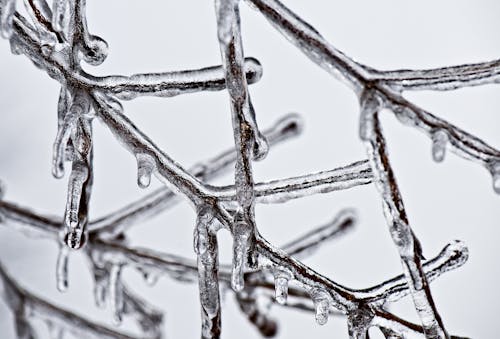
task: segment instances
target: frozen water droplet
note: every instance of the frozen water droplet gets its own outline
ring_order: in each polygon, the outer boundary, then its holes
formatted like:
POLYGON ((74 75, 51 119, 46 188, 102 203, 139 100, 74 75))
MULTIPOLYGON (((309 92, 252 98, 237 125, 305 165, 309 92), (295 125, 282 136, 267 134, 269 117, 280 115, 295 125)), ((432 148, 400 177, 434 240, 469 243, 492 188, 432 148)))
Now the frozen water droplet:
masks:
POLYGON ((438 130, 432 134, 432 152, 433 160, 436 162, 441 162, 444 160, 446 151, 446 147, 448 140, 448 135, 446 131, 442 130, 438 130))
POLYGON ((97 66, 101 64, 106 59, 108 51, 108 45, 106 41, 101 38, 97 36, 90 35, 84 38, 85 40, 82 53, 83 60, 87 63, 93 66, 97 66))
POLYGON ((118 264, 113 264, 110 271, 109 286, 110 298, 111 304, 111 308, 113 315, 113 320, 116 325, 120 324, 122 320, 123 314, 123 305, 124 307, 123 298, 123 286, 121 280, 121 274, 122 266, 118 264))
POLYGON ((316 289, 311 292, 311 297, 314 303, 316 311, 315 316, 316 321, 319 325, 323 325, 327 323, 329 314, 330 304, 330 296, 325 290, 316 289))
POLYGON ((56 273, 57 289, 61 292, 65 292, 68 287, 68 266, 69 250, 67 246, 62 245, 59 247, 59 251, 57 259, 56 269, 56 273))
POLYGON ((275 285, 275 298, 278 303, 283 305, 286 304, 287 299, 288 295, 288 287, 289 275, 282 273, 284 272, 280 272, 276 274, 275 275, 274 281, 275 285))
POLYGON ((143 188, 147 188, 150 184, 151 178, 152 173, 155 167, 154 161, 151 156, 144 154, 140 153, 136 155, 138 171, 138 177, 137 181, 139 187, 143 188))
POLYGON ((64 21, 65 17, 67 0, 54 0, 53 3, 52 9, 53 13, 52 18, 52 23, 54 30, 59 31, 57 32, 62 32, 64 28, 64 21))
POLYGON ((497 162, 494 162, 490 169, 492 176, 492 182, 495 193, 500 194, 500 161, 495 161, 497 162))
POLYGON ((0 4, 3 4, 0 19, 0 33, 3 38, 7 39, 11 37, 13 30, 13 19, 16 8, 15 7, 16 0, 3 0, 0 4))

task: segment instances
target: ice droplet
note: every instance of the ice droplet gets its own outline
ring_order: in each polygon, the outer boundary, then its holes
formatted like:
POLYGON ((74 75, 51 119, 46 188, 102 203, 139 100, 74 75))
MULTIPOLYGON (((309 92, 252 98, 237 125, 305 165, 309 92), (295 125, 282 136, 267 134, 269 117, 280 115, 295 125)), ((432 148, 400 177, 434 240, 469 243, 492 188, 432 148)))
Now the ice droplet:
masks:
POLYGON ((93 66, 97 66, 101 64, 106 59, 108 51, 108 46, 107 42, 103 39, 97 36, 92 35, 84 36, 84 44, 82 52, 82 56, 84 61, 89 64, 93 66))
POLYGON ((66 6, 67 2, 66 0, 54 0, 53 3, 52 9, 53 13, 52 18, 52 23, 54 30, 59 31, 57 32, 62 32, 64 27, 64 22, 66 10, 66 6))
POLYGON ((438 130, 432 134, 432 156, 434 161, 437 162, 441 162, 444 160, 446 151, 446 147, 448 140, 448 135, 446 131, 442 130, 438 130))
POLYGON ((146 188, 150 185, 152 173, 155 167, 154 161, 151 156, 142 153, 136 154, 138 172, 138 176, 137 180, 138 186, 142 188, 146 188))
POLYGON ((279 273, 276 273, 274 278, 275 288, 275 298, 278 303, 282 305, 286 304, 287 299, 288 295, 288 287, 289 275, 282 272, 277 272, 279 273))
POLYGON ((123 301, 123 286, 121 280, 121 274, 122 266, 118 264, 113 264, 110 271, 109 286, 111 308, 113 315, 113 319, 114 323, 118 325, 122 322, 124 304, 123 301))
POLYGON ((491 167, 490 172, 491 170, 492 178, 492 183, 495 193, 500 194, 500 161, 495 161, 491 167))
POLYGON ((57 259, 56 268, 56 273, 57 289, 61 292, 65 292, 68 287, 68 265, 69 251, 68 246, 60 245, 57 259))
POLYGON ((0 0, 0 4, 2 9, 0 19, 0 33, 3 38, 7 39, 11 37, 13 30, 13 19, 16 8, 15 6, 16 0, 0 0))
POLYGON ((316 321, 319 325, 323 325, 327 323, 329 314, 330 304, 330 298, 329 294, 325 291, 320 289, 316 289, 311 292, 311 297, 315 306, 316 311, 315 316, 316 321))

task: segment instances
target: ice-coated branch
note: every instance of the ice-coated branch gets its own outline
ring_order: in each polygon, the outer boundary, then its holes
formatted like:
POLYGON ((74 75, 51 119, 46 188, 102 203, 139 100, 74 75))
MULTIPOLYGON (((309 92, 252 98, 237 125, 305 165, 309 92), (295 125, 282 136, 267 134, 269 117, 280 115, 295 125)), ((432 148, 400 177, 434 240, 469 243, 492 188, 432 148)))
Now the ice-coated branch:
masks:
POLYGON ((399 90, 453 90, 464 87, 492 84, 500 82, 500 60, 497 59, 492 61, 479 63, 461 65, 431 69, 415 70, 398 70, 384 71, 372 70, 371 80, 383 83, 399 90))
MULTIPOLYGON (((138 74, 129 76, 111 76, 99 77, 89 74, 82 70, 75 71, 68 68, 67 61, 60 60, 58 52, 46 55, 42 53, 42 43, 29 23, 16 12, 13 16, 13 29, 14 34, 11 39, 11 43, 14 47, 17 54, 24 54, 38 66, 47 71, 50 76, 61 82, 67 82, 78 88, 84 88, 88 90, 95 89, 118 96, 122 99, 132 99, 136 97, 145 95, 166 97, 201 91, 207 91, 222 90, 226 88, 222 67, 218 66, 207 67, 196 70, 191 70, 172 72, 138 74)), ((244 63, 246 80, 251 84, 257 82, 263 73, 259 62, 253 58, 246 58, 244 63)), ((85 49, 90 58, 98 56, 96 49, 104 49, 103 44, 96 42, 94 47, 85 49)), ((105 57, 98 57, 99 61, 105 57)), ((68 48, 63 44, 62 48, 68 48)))
POLYGON ((237 207, 233 222, 228 226, 231 231, 233 239, 233 261, 231 285, 234 290, 241 291, 244 287, 244 273, 246 266, 254 266, 254 249, 257 232, 254 216, 254 207, 255 203, 254 184, 252 170, 252 157, 262 159, 266 156, 268 149, 267 141, 258 129, 255 114, 248 90, 247 83, 243 70, 243 62, 244 56, 241 35, 239 7, 239 1, 231 0, 215 0, 215 7, 220 50, 230 101, 234 139, 236 151, 235 180, 236 197, 237 207))
MULTIPOLYGON (((198 275, 197 263, 191 259, 142 248, 131 248, 124 241, 106 240, 90 237, 87 249, 96 283, 95 288, 96 303, 101 306, 109 297, 111 267, 115 265, 134 268, 142 273, 147 282, 154 283, 162 274, 182 282, 196 282, 198 275)), ((390 302, 394 302, 410 294, 408 285, 403 275, 397 276, 378 285, 360 290, 349 289, 327 279, 286 255, 281 254, 280 267, 286 267, 287 271, 275 271, 278 275, 288 272, 307 272, 307 276, 298 275, 297 281, 302 282, 312 278, 327 290, 333 285, 341 289, 349 295, 348 299, 353 301, 353 305, 359 303, 377 308, 390 302)), ((49 217, 44 217, 13 204, 1 201, 0 214, 4 216, 6 225, 16 227, 16 223, 22 223, 26 234, 57 240, 57 229, 54 225, 58 223, 49 217)), ((461 242, 453 242, 448 245, 434 258, 423 263, 423 268, 428 280, 432 281, 444 273, 461 266, 467 259, 467 249, 461 242)), ((274 300, 276 275, 270 277, 262 271, 245 273, 245 289, 258 289, 274 300)), ((304 284, 304 289, 290 288, 283 304, 288 307, 316 312, 308 292, 310 285, 304 284)), ((317 235, 324 234, 324 224, 309 234, 296 239, 289 244, 312 244, 317 235)), ((354 221, 349 211, 342 211, 331 224, 341 227, 354 221)), ((219 280, 227 286, 231 286, 231 267, 223 265, 218 272, 219 280)), ((160 316, 154 311, 137 312, 141 323, 149 319, 156 319, 160 316)), ((126 297, 131 294, 124 289, 125 312, 127 308, 127 299, 136 301, 137 297, 126 297)), ((283 249, 294 249, 295 245, 283 245, 283 249)), ((337 308, 330 307, 328 313, 333 314, 337 308)), ((287 275, 287 280, 292 279, 291 275, 287 275)), ((271 251, 279 254, 279 249, 271 251)), ((139 300, 134 302, 135 305, 140 304, 139 300)), ((318 244, 328 240, 324 238, 318 244)), ((270 267, 266 265, 265 272, 270 267)), ((250 290, 244 290, 244 295, 250 290)))
MULTIPOLYGON (((114 212, 100 218, 89 223, 89 232, 98 232, 100 238, 105 238, 114 237, 127 230, 128 227, 146 218, 151 217, 172 206, 179 201, 176 197, 175 193, 165 187, 161 187, 143 198, 132 203, 114 212)), ((218 176, 226 171, 235 162, 236 156, 234 148, 231 148, 210 159, 198 163, 187 171, 200 180, 206 182, 218 176)), ((272 126, 263 132, 269 143, 270 147, 287 140, 300 134, 302 127, 302 122, 300 116, 293 114, 289 114, 281 118, 272 126)))
MULTIPOLYGON (((497 60, 483 63, 449 67, 431 70, 401 71, 379 71, 357 63, 332 46, 311 26, 277 0, 246 0, 261 12, 270 22, 279 31, 313 61, 328 72, 340 78, 352 88, 359 97, 366 88, 377 94, 382 101, 384 108, 389 108, 404 123, 422 130, 432 138, 433 134, 443 132, 448 135, 448 142, 444 143, 460 156, 480 163, 490 171, 493 177, 493 185, 495 192, 500 193, 500 152, 476 137, 429 113, 403 98, 400 91, 408 89, 421 89, 444 90, 498 82, 500 67, 497 60)), ((438 154, 444 152, 442 146, 435 149, 438 154)))
POLYGON ((500 151, 494 148, 478 138, 417 106, 388 89, 380 92, 384 102, 384 106, 392 111, 401 122, 405 124, 418 129, 427 135, 433 141, 432 151, 433 159, 439 162, 443 160, 446 149, 450 149, 454 153, 463 158, 478 163, 487 169, 492 174, 492 185, 495 192, 500 194, 500 155, 500 151))
POLYGON ((427 338, 448 338, 447 333, 433 301, 426 277, 421 266, 422 249, 410 226, 395 177, 389 161, 384 138, 379 121, 380 101, 370 92, 365 92, 361 99, 360 138, 365 144, 375 176, 375 183, 382 197, 384 214, 388 224, 390 232, 401 259, 405 275, 410 284, 416 309, 420 317, 427 338))
POLYGON ((319 227, 315 228, 303 235, 286 244, 281 247, 287 254, 298 259, 301 259, 314 253, 319 247, 344 234, 352 229, 353 225, 358 221, 354 210, 350 209, 346 209, 340 211, 331 221, 319 227))
MULTIPOLYGON (((162 273, 180 281, 199 282, 203 338, 219 338, 221 331, 220 284, 231 287, 242 311, 264 336, 276 334, 276 323, 267 316, 268 306, 274 303, 314 312, 318 323, 323 325, 334 312, 346 314, 350 338, 368 338, 369 327, 377 326, 387 338, 404 338, 406 330, 422 333, 429 338, 449 338, 432 299, 428 283, 443 273, 462 265, 467 260, 467 248, 460 242, 449 243, 435 259, 424 261, 420 244, 410 226, 388 155, 378 113, 387 108, 403 122, 421 130, 431 138, 433 159, 443 162, 447 148, 462 157, 475 161, 492 173, 494 191, 500 194, 500 152, 477 138, 417 106, 402 96, 404 90, 446 90, 500 82, 499 61, 422 70, 379 71, 354 61, 325 40, 320 33, 277 0, 246 0, 311 60, 351 88, 361 101, 360 137, 366 146, 369 159, 331 170, 255 184, 252 172, 252 161, 264 159, 270 145, 296 134, 301 128, 297 117, 289 116, 263 134, 259 129, 247 86, 261 79, 262 69, 258 60, 244 57, 238 0, 215 0, 217 31, 222 61, 221 65, 192 70, 122 76, 94 76, 82 70, 81 61, 97 66, 106 59, 108 46, 103 39, 90 33, 87 24, 85 0, 53 0, 51 7, 45 0, 24 0, 27 18, 16 11, 16 0, 0 0, 0 34, 9 39, 13 54, 23 54, 61 84, 58 106, 58 129, 53 148, 53 175, 59 178, 64 175, 64 162, 71 162, 64 219, 41 216, 0 199, 0 214, 7 221, 22 224, 22 230, 58 241, 59 248, 56 269, 58 288, 63 291, 67 286, 69 250, 63 243, 74 249, 85 247, 95 281, 94 293, 98 306, 108 302, 117 323, 127 314, 134 318, 147 336, 160 337, 161 314, 129 290, 122 280, 122 273, 128 266, 140 271, 148 282, 154 283, 162 273), (332 222, 309 232, 279 249, 268 242, 258 233, 254 212, 255 203, 280 203, 310 195, 350 188, 375 182, 382 199, 387 224, 403 266, 404 274, 367 289, 351 289, 321 275, 296 259, 310 253, 354 223, 355 217, 349 212, 343 212, 332 222), (124 114, 120 101, 145 96, 169 97, 182 94, 226 89, 229 93, 235 148, 186 170, 144 134, 124 114), (137 185, 147 188, 154 174, 166 187, 89 224, 88 209, 93 178, 92 155, 92 118, 99 118, 137 160, 137 185), (194 245, 197 261, 148 249, 129 247, 124 234, 130 225, 158 213, 176 202, 176 195, 181 195, 191 203, 197 216, 194 234, 194 245), (423 326, 410 323, 387 311, 386 305, 411 294, 423 326), (219 265, 216 231, 227 228, 233 237, 232 265, 219 265), (234 162, 235 166, 235 185, 220 187, 210 185, 206 182, 234 162), (289 286, 290 281, 298 283, 299 287, 289 286)), ((28 338, 34 336, 23 305, 29 300, 39 300, 23 290, 6 275, 0 267, 5 293, 15 315, 19 337, 28 338)), ((38 306, 41 314, 67 314, 44 306, 38 306)), ((63 334, 65 327, 57 325, 54 330, 63 334)), ((59 317, 73 324, 79 321, 59 317)), ((100 337, 110 334, 104 329, 100 337)))
POLYGON ((77 337, 93 339, 99 339, 103 338, 112 339, 134 339, 138 337, 119 332, 91 321, 51 303, 29 292, 23 288, 10 276, 2 265, 0 265, 0 279, 2 286, 2 295, 13 314, 15 322, 15 327, 18 338, 37 338, 36 334, 30 323, 31 318, 39 319, 45 323, 51 332, 63 334, 69 333, 77 337))

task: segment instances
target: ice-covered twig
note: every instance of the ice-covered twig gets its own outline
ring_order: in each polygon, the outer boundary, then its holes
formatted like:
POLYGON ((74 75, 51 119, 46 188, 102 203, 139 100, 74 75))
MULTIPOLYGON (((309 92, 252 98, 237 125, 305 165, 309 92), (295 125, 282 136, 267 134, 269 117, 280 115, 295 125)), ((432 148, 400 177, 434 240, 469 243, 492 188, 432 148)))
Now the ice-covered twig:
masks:
MULTIPOLYGON (((106 240, 96 232, 90 235, 89 250, 96 282, 96 295, 108 297, 118 320, 126 311, 137 312, 143 320, 149 318, 137 298, 125 290, 121 280, 121 269, 130 264, 154 282, 157 272, 153 263, 168 266, 165 270, 177 278, 196 273, 200 288, 204 337, 217 338, 220 333, 219 282, 229 282, 236 292, 252 288, 251 280, 275 291, 276 302, 287 304, 288 295, 299 295, 312 301, 318 324, 325 324, 333 307, 347 314, 350 337, 364 338, 386 302, 394 301, 411 292, 423 325, 421 329, 429 339, 448 337, 431 297, 428 282, 447 270, 461 265, 466 259, 466 248, 460 244, 450 245, 433 261, 423 264, 422 249, 409 224, 393 172, 390 166, 378 117, 380 110, 389 108, 402 121, 420 128, 433 138, 433 159, 443 161, 447 147, 459 155, 480 163, 492 173, 495 191, 500 192, 500 152, 469 134, 421 109, 402 97, 401 91, 412 89, 444 90, 498 82, 498 61, 430 70, 380 72, 356 62, 332 46, 312 27, 276 0, 247 0, 270 20, 272 24, 316 63, 349 86, 360 99, 362 108, 360 134, 367 147, 370 165, 363 161, 338 169, 255 185, 252 174, 252 159, 262 159, 268 151, 267 142, 258 128, 247 86, 261 77, 261 66, 253 59, 244 59, 240 29, 239 0, 215 0, 217 27, 223 66, 190 71, 124 76, 93 77, 79 67, 82 60, 94 65, 101 63, 107 55, 107 42, 88 33, 84 0, 55 0, 51 11, 44 0, 26 0, 27 11, 32 21, 32 25, 20 14, 15 12, 14 1, 0 0, 0 26, 3 35, 10 37, 12 51, 16 54, 23 53, 62 85, 59 107, 59 127, 54 148, 54 174, 61 177, 64 160, 72 161, 65 218, 67 243, 73 248, 80 248, 85 240, 92 175, 91 107, 138 161, 138 184, 147 187, 153 173, 174 192, 179 193, 191 202, 198 216, 195 232, 195 250, 198 255, 197 267, 182 259, 164 256, 140 249, 131 249, 125 246, 120 232, 106 240), (324 277, 269 243, 259 235, 254 218, 255 202, 274 203, 309 195, 376 182, 383 201, 387 222, 402 261, 407 283, 400 276, 366 290, 353 290, 324 277), (199 166, 191 172, 184 169, 160 149, 123 114, 119 99, 132 99, 140 95, 169 96, 206 90, 220 90, 226 88, 229 92, 236 150, 233 156, 215 159, 215 164, 221 165, 230 158, 236 161, 235 186, 214 187, 205 183, 210 168, 199 166), (216 232, 222 226, 231 231, 233 238, 233 262, 231 267, 221 267, 219 272, 216 232), (287 287, 290 280, 297 280, 303 292, 287 287)), ((155 210, 160 198, 169 201, 168 191, 157 191, 138 204, 111 216, 111 220, 131 221, 155 210)), ((302 238, 297 248, 313 248, 330 237, 330 231, 323 228, 302 238)), ((64 288, 67 280, 67 251, 60 251, 57 268, 59 285, 64 288)), ((37 231, 59 228, 59 224, 42 225, 46 218, 34 216, 37 231)), ((395 328, 379 325, 392 336, 403 336, 395 328)), ((19 222, 29 220, 30 212, 15 216, 19 222)), ((262 312, 252 312, 252 306, 245 309, 265 322, 262 312)), ((9 205, 7 215, 14 216, 20 210, 9 205)))
MULTIPOLYGON (((374 317, 371 322, 373 326, 377 326, 382 329, 388 330, 394 335, 388 338, 406 338, 407 333, 425 334, 424 328, 420 325, 415 324, 405 320, 385 311, 381 310, 375 310, 374 317)), ((449 339, 467 339, 467 337, 464 337, 451 335, 449 339)))
POLYGON ((422 109, 404 98, 399 91, 407 89, 424 89, 443 90, 498 82, 500 69, 498 60, 484 63, 459 66, 432 70, 412 71, 395 71, 381 72, 357 63, 332 46, 313 28, 277 0, 247 0, 256 8, 286 37, 314 62, 327 71, 344 80, 355 92, 360 97, 365 89, 377 94, 383 103, 384 108, 390 109, 404 123, 420 129, 432 138, 433 134, 443 132, 447 134, 448 138, 447 146, 460 156, 478 162, 489 170, 493 177, 493 185, 495 192, 500 193, 500 151, 490 146, 478 138, 443 120, 422 109), (410 78, 405 83, 405 77, 410 78))
MULTIPOLYGON (((97 89, 109 94, 116 95, 123 99, 132 99, 138 96, 150 95, 164 97, 209 90, 214 91, 222 90, 226 88, 222 67, 218 66, 207 67, 196 70, 191 70, 172 72, 138 74, 129 76, 114 76, 96 77, 81 70, 77 72, 68 68, 65 62, 61 61, 53 55, 45 55, 41 53, 42 45, 34 31, 22 16, 16 13, 13 21, 14 35, 11 41, 19 53, 23 53, 37 65, 46 70, 50 76, 62 82, 66 82, 76 87, 89 90, 97 89)), ((245 73, 247 81, 251 84, 257 82, 263 73, 259 62, 253 58, 245 58, 245 73)))
MULTIPOLYGON (((96 302, 101 295, 105 302, 109 283, 109 269, 113 264, 134 268, 144 274, 146 280, 156 281, 159 275, 166 275, 173 279, 183 282, 196 282, 198 274, 197 264, 193 260, 144 248, 131 248, 121 241, 109 240, 103 240, 91 237, 87 249, 90 254, 94 275, 96 275, 96 302)), ((353 305, 360 303, 378 308, 387 303, 396 301, 406 296, 410 293, 406 279, 401 275, 370 288, 355 290, 344 287, 322 276, 295 260, 285 255, 279 255, 279 250, 271 250, 274 256, 269 256, 273 262, 280 262, 280 267, 286 267, 289 272, 299 272, 293 278, 300 282, 303 288, 289 288, 285 306, 306 310, 315 310, 308 293, 308 281, 315 281, 314 286, 322 286, 325 291, 332 287, 340 290, 353 305)), ((57 229, 54 225, 58 224, 49 217, 43 217, 7 202, 1 201, 0 212, 5 218, 8 226, 18 223, 24 223, 34 236, 48 237, 56 240, 57 229)), ((430 282, 444 273, 461 266, 467 260, 467 248, 459 242, 454 242, 445 247, 436 257, 427 261, 423 265, 423 269, 430 282)), ((275 288, 273 278, 258 271, 245 274, 245 286, 249 289, 258 289, 266 292, 267 297, 274 299, 274 292, 275 288)), ((311 236, 303 236, 291 242, 291 244, 312 244, 316 234, 323 234, 325 227, 317 227, 317 232, 311 232, 311 236)), ((219 271, 219 280, 229 286, 231 282, 231 267, 222 265, 219 271)), ((352 222, 352 217, 344 212, 334 219, 339 221, 352 222)), ((149 319, 144 313, 139 313, 141 319, 149 319)), ((283 249, 298 247, 284 245, 283 249)), ((334 312, 334 308, 330 307, 328 313, 334 312)), ((266 270, 271 266, 265 265, 266 270)), ((341 309, 343 314, 347 311, 341 309)))
POLYGON ((401 90, 454 90, 459 88, 496 83, 500 82, 500 60, 497 59, 492 61, 479 63, 461 65, 431 69, 413 70, 398 70, 384 71, 372 70, 370 80, 380 82, 391 87, 401 90))
POLYGON ((268 149, 267 142, 259 130, 243 70, 243 62, 244 58, 240 24, 239 1, 229 0, 215 0, 215 7, 220 50, 229 96, 236 153, 235 176, 235 185, 237 205, 233 223, 225 225, 231 230, 233 241, 233 261, 231 285, 234 290, 241 291, 244 287, 244 272, 246 267, 254 266, 254 249, 257 232, 254 216, 255 195, 252 168, 252 158, 262 159, 266 156, 268 149))
MULTIPOLYGON (((131 225, 136 224, 145 218, 153 216, 168 208, 179 201, 176 197, 175 193, 165 187, 161 187, 143 198, 132 203, 116 211, 91 222, 88 227, 90 233, 97 232, 101 238, 107 238, 114 237, 123 232, 131 225)), ((231 148, 214 157, 195 165, 187 171, 205 183, 223 173, 235 162, 236 154, 234 148, 231 148)), ((302 129, 302 122, 300 116, 293 114, 288 114, 279 120, 272 126, 263 132, 268 141, 270 147, 276 144, 298 135, 302 129)))
MULTIPOLYGON (((13 313, 16 324, 16 330, 19 338, 36 338, 35 333, 29 322, 31 317, 41 320, 48 326, 56 329, 61 333, 71 333, 77 337, 97 339, 105 338, 112 339, 133 339, 138 338, 128 334, 122 333, 91 321, 51 303, 29 292, 20 286, 6 271, 4 267, 0 263, 0 280, 2 284, 3 298, 13 313)), ((154 338, 149 336, 146 338, 154 338)))
POLYGON ((319 247, 350 230, 357 221, 357 217, 353 209, 346 209, 340 211, 332 220, 324 225, 315 228, 303 235, 286 244, 281 247, 289 255, 298 259, 301 259, 314 253, 319 247))
POLYGON ((382 197, 384 212, 394 243, 399 252, 405 275, 410 285, 415 305, 426 334, 427 338, 444 338, 449 337, 445 329, 432 298, 426 277, 421 266, 422 249, 410 226, 395 177, 389 161, 384 138, 379 121, 380 102, 372 92, 366 92, 361 99, 360 137, 364 141, 374 172, 376 185, 382 197))

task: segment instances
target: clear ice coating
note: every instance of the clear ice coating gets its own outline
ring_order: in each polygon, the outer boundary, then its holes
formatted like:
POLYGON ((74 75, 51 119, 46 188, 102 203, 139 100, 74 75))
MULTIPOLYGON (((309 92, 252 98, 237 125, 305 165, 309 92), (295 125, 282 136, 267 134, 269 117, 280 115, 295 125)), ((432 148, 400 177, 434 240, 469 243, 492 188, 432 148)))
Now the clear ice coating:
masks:
MULTIPOLYGON (((392 111, 402 123, 421 130, 432 139, 432 156, 436 162, 444 161, 446 147, 464 158, 476 161, 491 170, 494 191, 500 194, 500 152, 477 138, 416 106, 402 96, 403 91, 420 89, 445 90, 500 82, 500 62, 496 61, 426 70, 380 71, 358 63, 328 43, 319 32, 277 0, 246 0, 252 7, 263 14, 274 26, 314 62, 349 86, 359 98, 361 103, 360 136, 367 146, 368 158, 340 168, 262 183, 253 183, 252 160, 262 160, 275 142, 297 133, 301 128, 300 120, 293 114, 278 123, 273 130, 260 133, 248 86, 262 77, 262 67, 256 59, 245 57, 242 46, 238 0, 216 0, 217 31, 223 64, 194 70, 129 75, 94 76, 80 69, 81 60, 94 66, 103 63, 109 48, 105 40, 90 33, 87 26, 85 1, 53 0, 51 8, 45 0, 24 0, 26 14, 15 12, 16 0, 0 0, 0 34, 9 39, 12 53, 24 55, 62 85, 58 106, 58 129, 53 148, 53 175, 58 178, 64 176, 64 161, 72 162, 64 220, 65 242, 72 248, 80 248, 83 241, 89 242, 91 260, 96 304, 102 306, 109 303, 116 322, 120 322, 124 315, 133 315, 145 333, 158 337, 161 315, 143 300, 124 287, 121 275, 122 269, 129 265, 143 273, 147 282, 154 284, 161 274, 183 282, 198 281, 202 311, 202 337, 219 338, 221 316, 220 293, 235 293, 241 309, 262 334, 276 334, 276 325, 267 315, 270 306, 259 305, 259 299, 315 312, 318 324, 325 324, 334 308, 348 315, 352 337, 366 337, 367 319, 372 319, 375 307, 382 314, 375 324, 389 337, 402 338, 406 330, 415 330, 433 338, 444 338, 448 336, 433 303, 428 284, 442 274, 463 264, 468 256, 463 243, 450 244, 435 258, 421 263, 421 248, 408 222, 394 174, 390 167, 378 116, 381 109, 392 111), (372 183, 376 183, 383 199, 387 221, 405 266, 406 273, 366 289, 351 289, 338 284, 314 271, 297 260, 323 244, 338 231, 332 225, 320 227, 279 250, 259 235, 254 216, 256 203, 279 203, 308 196, 372 183), (233 149, 187 172, 158 147, 125 116, 120 100, 130 100, 143 95, 162 97, 212 90, 226 90, 230 93, 235 145, 233 149), (140 187, 149 187, 153 171, 168 187, 94 222, 95 229, 86 230, 92 178, 91 126, 94 110, 96 115, 133 154, 137 161, 137 182, 140 187), (131 225, 170 206, 179 192, 192 203, 198 214, 194 238, 197 261, 168 254, 134 248, 120 240, 131 225), (422 325, 409 324, 380 306, 412 294, 422 325), (230 230, 233 238, 233 265, 219 266, 216 232, 222 228, 230 230), (211 176, 236 161, 235 185, 217 188, 206 183, 211 176), (293 278, 300 287, 289 288, 288 283, 293 278), (314 305, 311 309, 308 292, 314 305)), ((8 277, 0 265, 0 277, 3 281, 3 294, 14 314, 17 331, 20 338, 34 337, 28 317, 39 315, 53 330, 56 338, 82 327, 93 337, 130 338, 98 326, 33 296, 8 277)), ((48 238, 57 238, 61 221, 42 216, 3 200, 0 204, 0 214, 4 220, 20 223, 48 238)), ((58 290, 66 290, 68 282, 68 247, 62 246, 57 257, 56 272, 58 290)))
POLYGON ((448 135, 446 131, 442 130, 438 130, 432 134, 432 156, 434 161, 437 162, 441 162, 444 160, 446 151, 446 147, 448 142, 448 135))
POLYGON ((282 272, 278 272, 274 274, 275 294, 275 298, 278 303, 282 305, 286 304, 287 299, 288 295, 288 284, 290 277, 290 275, 286 273, 282 272))
POLYGON ((330 311, 331 303, 331 299, 330 295, 326 291, 319 289, 315 289, 311 291, 311 298, 313 301, 315 309, 315 317, 316 321, 319 325, 323 325, 327 323, 330 311))
POLYGON ((140 153, 136 155, 138 172, 138 177, 137 182, 139 187, 144 188, 149 187, 151 180, 151 176, 154 170, 155 166, 153 158, 146 154, 140 153))

